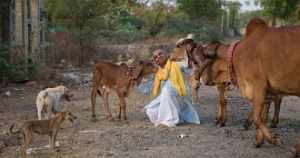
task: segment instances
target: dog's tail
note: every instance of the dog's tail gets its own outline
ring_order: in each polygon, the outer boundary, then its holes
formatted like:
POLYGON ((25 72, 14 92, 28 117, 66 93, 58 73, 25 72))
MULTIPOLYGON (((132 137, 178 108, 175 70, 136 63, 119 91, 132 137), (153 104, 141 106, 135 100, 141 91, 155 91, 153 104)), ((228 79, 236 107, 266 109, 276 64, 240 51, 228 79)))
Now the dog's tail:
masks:
POLYGON ((15 125, 16 124, 12 124, 9 129, 10 133, 13 134, 19 134, 20 132, 20 130, 14 131, 13 130, 13 129, 15 125))

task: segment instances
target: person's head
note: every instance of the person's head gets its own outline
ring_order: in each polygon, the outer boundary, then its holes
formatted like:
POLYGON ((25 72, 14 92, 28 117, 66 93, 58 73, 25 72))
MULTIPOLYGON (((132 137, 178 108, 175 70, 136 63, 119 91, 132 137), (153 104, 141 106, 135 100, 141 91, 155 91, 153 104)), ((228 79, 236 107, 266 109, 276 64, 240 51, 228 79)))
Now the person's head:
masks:
POLYGON ((162 50, 158 49, 159 50, 155 50, 152 54, 153 54, 153 59, 156 63, 157 64, 161 66, 163 66, 166 60, 166 56, 163 54, 162 50))
POLYGON ((188 34, 187 37, 181 38, 176 42, 176 47, 182 47, 186 45, 193 45, 194 43, 194 35, 192 34, 188 34))

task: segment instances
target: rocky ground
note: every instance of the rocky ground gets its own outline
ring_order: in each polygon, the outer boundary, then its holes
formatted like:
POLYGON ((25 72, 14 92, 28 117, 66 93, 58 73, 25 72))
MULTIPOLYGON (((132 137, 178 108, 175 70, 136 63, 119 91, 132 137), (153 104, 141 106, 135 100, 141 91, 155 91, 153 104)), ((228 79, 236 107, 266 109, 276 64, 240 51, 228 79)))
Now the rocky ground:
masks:
MULTIPOLYGON (((78 79, 77 83, 69 85, 75 96, 71 102, 67 102, 63 101, 63 105, 68 107, 78 118, 74 124, 66 121, 63 125, 63 129, 59 132, 58 139, 61 151, 58 153, 51 152, 46 148, 32 151, 28 157, 33 158, 48 158, 52 157, 73 158, 87 158, 110 157, 122 158, 126 157, 137 158, 141 157, 154 158, 179 158, 183 157, 218 158, 283 158, 292 156, 291 150, 299 137, 300 121, 297 116, 300 116, 300 100, 296 97, 285 97, 282 104, 279 127, 271 131, 279 136, 284 143, 282 148, 265 143, 260 149, 254 148, 254 138, 255 132, 253 127, 251 130, 245 131, 242 126, 247 114, 250 110, 250 105, 234 91, 228 92, 228 122, 226 127, 221 128, 214 125, 214 119, 216 111, 217 98, 217 90, 213 87, 202 86, 199 92, 200 101, 195 107, 199 114, 201 119, 201 125, 187 124, 182 124, 174 128, 155 128, 145 117, 143 110, 143 106, 149 102, 151 98, 135 92, 131 93, 127 100, 128 121, 109 121, 105 119, 102 108, 100 98, 97 98, 97 122, 90 122, 91 117, 89 79, 89 74, 82 75, 79 79, 76 76, 83 73, 74 72, 74 75, 65 75, 66 83, 72 83, 67 80, 78 79)), ((18 154, 18 146, 11 146, 5 147, 4 140, 9 137, 5 134, 8 130, 10 125, 15 122, 18 127, 24 120, 36 119, 35 98, 43 86, 38 83, 30 83, 32 84, 13 85, 0 89, 0 155, 1 158, 15 158, 18 154)), ((31 147, 34 149, 48 145, 48 138, 36 135, 31 147)), ((113 94, 110 98, 110 105, 115 117, 117 114, 117 97, 113 94)))

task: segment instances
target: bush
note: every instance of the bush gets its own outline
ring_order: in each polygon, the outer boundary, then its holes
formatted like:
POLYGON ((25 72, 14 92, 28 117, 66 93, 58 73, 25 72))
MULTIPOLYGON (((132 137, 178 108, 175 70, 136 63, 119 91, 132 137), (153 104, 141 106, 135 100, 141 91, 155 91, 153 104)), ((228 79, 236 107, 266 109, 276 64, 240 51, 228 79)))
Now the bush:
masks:
POLYGON ((1 44, 0 47, 0 77, 1 75, 0 81, 5 82, 9 81, 8 80, 16 82, 21 82, 23 81, 35 79, 36 76, 38 72, 38 68, 37 64, 34 64, 30 58, 20 60, 19 62, 14 64, 9 62, 9 57, 10 59, 9 52, 9 46, 6 44, 1 44))
POLYGON ((191 33, 195 35, 195 40, 197 41, 206 42, 214 40, 220 40, 224 37, 223 36, 220 32, 217 24, 215 23, 211 23, 207 22, 207 20, 192 21, 184 20, 186 21, 180 20, 176 20, 176 19, 168 22, 167 24, 160 33, 159 36, 165 36, 170 37, 178 35, 186 36, 187 34, 191 33))

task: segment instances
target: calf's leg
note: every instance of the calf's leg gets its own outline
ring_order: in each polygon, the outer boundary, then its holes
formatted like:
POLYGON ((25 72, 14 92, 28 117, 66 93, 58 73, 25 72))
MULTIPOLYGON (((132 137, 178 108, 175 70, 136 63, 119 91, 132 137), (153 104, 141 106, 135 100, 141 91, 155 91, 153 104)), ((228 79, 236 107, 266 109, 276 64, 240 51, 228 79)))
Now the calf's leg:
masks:
POLYGON ((112 120, 113 119, 112 114, 109 107, 109 100, 108 102, 109 96, 109 92, 108 91, 104 91, 103 95, 104 107, 106 115, 107 115, 107 119, 112 120))
POLYGON ((126 109, 126 103, 125 99, 126 95, 126 92, 120 91, 117 92, 117 93, 120 100, 119 108, 120 108, 119 118, 125 120, 127 120, 126 109))
POLYGON ((96 99, 97 91, 97 89, 98 91, 97 86, 93 86, 92 89, 91 94, 91 98, 92 112, 92 118, 95 119, 96 118, 95 109, 96 99))
POLYGON ((225 126, 227 119, 226 102, 227 102, 225 98, 225 93, 226 85, 224 84, 219 84, 218 83, 217 88, 219 92, 219 98, 218 111, 216 119, 216 124, 220 124, 221 127, 225 126))

